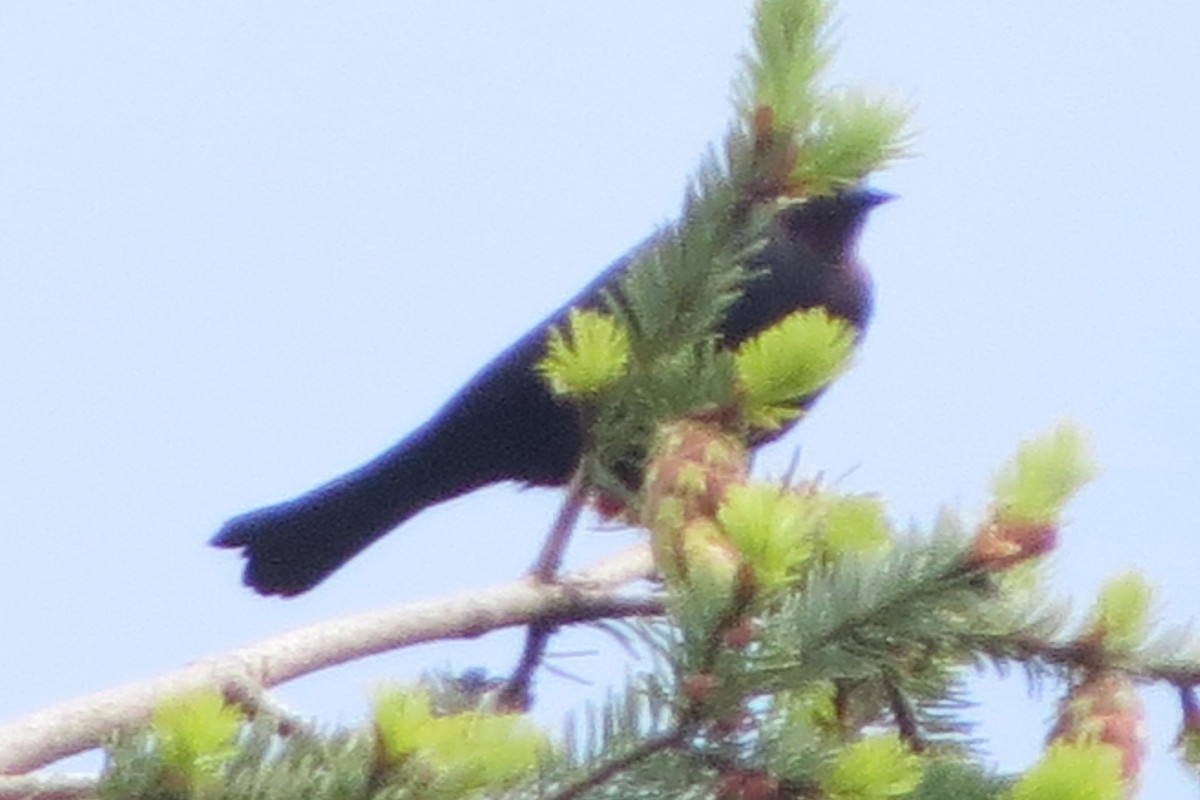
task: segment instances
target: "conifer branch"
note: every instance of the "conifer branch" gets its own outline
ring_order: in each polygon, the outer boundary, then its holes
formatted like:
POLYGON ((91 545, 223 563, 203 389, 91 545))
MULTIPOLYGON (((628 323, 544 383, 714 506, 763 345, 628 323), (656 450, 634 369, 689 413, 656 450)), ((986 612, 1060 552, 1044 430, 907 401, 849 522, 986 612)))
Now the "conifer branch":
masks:
POLYGON ((600 786, 620 773, 639 763, 663 751, 680 747, 687 739, 690 734, 688 727, 680 726, 665 734, 648 739, 632 751, 608 762, 593 771, 584 778, 552 796, 549 800, 573 800, 593 788, 600 786))

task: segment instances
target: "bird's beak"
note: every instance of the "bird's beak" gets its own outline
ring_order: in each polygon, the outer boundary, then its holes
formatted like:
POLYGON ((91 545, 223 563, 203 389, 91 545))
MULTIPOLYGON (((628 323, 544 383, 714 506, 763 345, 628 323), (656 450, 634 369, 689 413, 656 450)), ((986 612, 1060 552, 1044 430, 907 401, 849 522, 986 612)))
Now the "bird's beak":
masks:
POLYGON ((863 194, 864 206, 871 208, 890 202, 898 197, 898 195, 880 190, 870 189, 864 189, 863 194))

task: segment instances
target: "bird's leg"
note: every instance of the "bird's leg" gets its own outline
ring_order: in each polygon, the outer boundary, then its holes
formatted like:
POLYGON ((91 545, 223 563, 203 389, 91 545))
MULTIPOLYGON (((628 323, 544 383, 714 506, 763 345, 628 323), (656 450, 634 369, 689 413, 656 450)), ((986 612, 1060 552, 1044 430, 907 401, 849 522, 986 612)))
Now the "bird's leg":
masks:
POLYGON ((530 572, 531 576, 539 582, 550 583, 555 580, 568 542, 586 501, 587 491, 584 468, 580 464, 568 485, 566 497, 541 551, 530 572))
MULTIPOLYGON (((548 536, 530 572, 530 577, 541 584, 555 582, 567 544, 587 499, 587 485, 584 467, 579 465, 569 485, 566 496, 548 536)), ((534 673, 543 660, 548 642, 558 626, 550 623, 538 622, 529 626, 521 659, 500 694, 500 704, 503 709, 526 711, 531 704, 530 686, 534 673)))

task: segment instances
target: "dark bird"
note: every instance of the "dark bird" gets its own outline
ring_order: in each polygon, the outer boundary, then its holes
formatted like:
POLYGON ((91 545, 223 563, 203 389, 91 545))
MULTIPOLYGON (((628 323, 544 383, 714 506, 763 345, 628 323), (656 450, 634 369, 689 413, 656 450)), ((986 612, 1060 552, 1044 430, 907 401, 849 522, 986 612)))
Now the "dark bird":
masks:
MULTIPOLYGON (((533 366, 543 357, 549 326, 564 323, 569 307, 596 306, 602 290, 615 288, 618 277, 639 252, 636 248, 607 269, 572 300, 483 368, 422 427, 366 464, 295 499, 238 516, 227 522, 210 542, 217 547, 242 548, 247 561, 243 581, 261 594, 295 595, 311 589, 363 549, 423 509, 496 482, 515 481, 538 486, 561 486, 569 482, 583 450, 584 432, 577 408, 553 395, 533 366)), ((871 284, 854 255, 858 234, 870 209, 891 197, 865 188, 853 188, 836 195, 809 200, 778 212, 766 243, 745 264, 752 277, 729 310, 719 332, 723 344, 735 345, 795 311, 821 306, 862 332, 871 314, 871 284)))

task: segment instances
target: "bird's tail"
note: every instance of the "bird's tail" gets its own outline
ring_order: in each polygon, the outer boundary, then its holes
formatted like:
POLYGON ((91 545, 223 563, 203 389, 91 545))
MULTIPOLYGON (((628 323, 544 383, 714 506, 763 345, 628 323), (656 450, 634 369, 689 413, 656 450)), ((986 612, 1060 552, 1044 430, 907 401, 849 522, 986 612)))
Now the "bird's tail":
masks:
POLYGON ((229 520, 210 542, 216 547, 241 548, 247 561, 243 582, 261 594, 290 596, 308 591, 372 543, 426 507, 460 495, 490 481, 488 475, 474 475, 469 468, 464 472, 462 462, 450 463, 447 458, 454 453, 432 436, 419 432, 362 467, 290 501, 246 513, 229 520))
POLYGON ((367 464, 296 499, 238 516, 227 523, 210 542, 217 547, 242 548, 247 561, 243 581, 261 594, 295 595, 309 590, 365 548, 423 509, 495 482, 509 480, 544 486, 565 484, 575 467, 584 442, 578 413, 571 405, 557 402, 533 367, 543 350, 545 324, 536 329, 478 374, 436 416, 406 439, 367 464))

